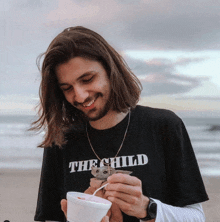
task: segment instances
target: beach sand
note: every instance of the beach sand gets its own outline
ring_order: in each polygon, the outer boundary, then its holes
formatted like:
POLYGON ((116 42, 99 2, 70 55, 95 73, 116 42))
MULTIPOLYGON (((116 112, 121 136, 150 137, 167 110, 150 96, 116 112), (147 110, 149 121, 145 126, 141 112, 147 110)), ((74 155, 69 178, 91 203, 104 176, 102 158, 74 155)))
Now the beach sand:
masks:
MULTIPOLYGON (((11 222, 33 222, 36 206, 38 189, 40 177, 40 170, 0 170, 0 222, 4 222, 4 220, 8 220, 11 222)), ((220 222, 220 178, 210 177, 203 177, 207 192, 209 196, 210 200, 203 203, 203 207, 206 217, 207 222, 220 222)))

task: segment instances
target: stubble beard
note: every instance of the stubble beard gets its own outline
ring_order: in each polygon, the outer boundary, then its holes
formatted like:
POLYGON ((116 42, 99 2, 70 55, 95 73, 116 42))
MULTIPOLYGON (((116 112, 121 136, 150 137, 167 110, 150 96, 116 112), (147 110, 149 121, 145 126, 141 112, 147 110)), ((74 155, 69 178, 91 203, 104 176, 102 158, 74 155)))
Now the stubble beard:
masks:
MULTIPOLYGON (((102 109, 98 111, 99 112, 95 115, 97 116, 91 117, 90 118, 89 113, 97 112, 97 110, 95 109, 90 111, 86 116, 85 112, 84 115, 87 121, 95 121, 99 120, 105 116, 109 111, 112 107, 111 100, 110 101, 111 96, 110 95, 106 103, 102 109)), ((102 95, 100 92, 98 97, 103 97, 103 93, 102 95)))

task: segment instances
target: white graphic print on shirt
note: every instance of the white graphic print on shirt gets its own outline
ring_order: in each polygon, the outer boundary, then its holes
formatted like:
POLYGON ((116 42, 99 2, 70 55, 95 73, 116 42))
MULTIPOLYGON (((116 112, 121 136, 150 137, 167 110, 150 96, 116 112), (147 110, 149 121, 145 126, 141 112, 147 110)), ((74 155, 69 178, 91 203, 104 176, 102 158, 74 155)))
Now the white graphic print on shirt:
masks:
POLYGON ((106 158, 102 159, 102 162, 101 162, 97 159, 86 160, 69 162, 70 173, 85 171, 90 171, 92 166, 98 167, 102 167, 104 165, 103 162, 106 163, 111 163, 111 167, 115 168, 126 167, 136 166, 145 165, 148 163, 148 158, 146 154, 138 154, 136 155, 125 156, 121 156, 114 158, 106 158))

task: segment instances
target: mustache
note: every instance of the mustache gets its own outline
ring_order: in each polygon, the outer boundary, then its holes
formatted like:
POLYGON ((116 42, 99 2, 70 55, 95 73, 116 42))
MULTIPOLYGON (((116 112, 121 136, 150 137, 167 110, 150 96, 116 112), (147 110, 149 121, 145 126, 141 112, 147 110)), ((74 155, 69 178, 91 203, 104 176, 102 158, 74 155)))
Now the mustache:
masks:
POLYGON ((72 104, 75 106, 82 105, 85 103, 87 103, 93 100, 96 100, 99 96, 103 96, 102 93, 98 93, 93 97, 88 97, 83 101, 85 102, 79 103, 76 101, 72 104))

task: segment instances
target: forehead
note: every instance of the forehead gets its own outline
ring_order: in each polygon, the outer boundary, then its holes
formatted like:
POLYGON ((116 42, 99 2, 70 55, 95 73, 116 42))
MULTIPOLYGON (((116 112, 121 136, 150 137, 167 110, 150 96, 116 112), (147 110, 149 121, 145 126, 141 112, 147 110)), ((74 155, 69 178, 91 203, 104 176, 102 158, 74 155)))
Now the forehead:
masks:
POLYGON ((66 81, 71 78, 76 78, 76 79, 83 75, 88 74, 93 72, 95 73, 106 74, 106 72, 104 68, 100 62, 85 58, 81 57, 76 57, 71 59, 67 62, 58 66, 56 69, 56 74, 59 82, 66 81))

